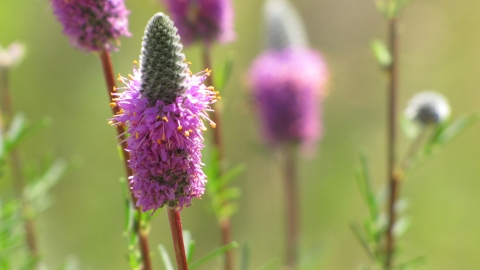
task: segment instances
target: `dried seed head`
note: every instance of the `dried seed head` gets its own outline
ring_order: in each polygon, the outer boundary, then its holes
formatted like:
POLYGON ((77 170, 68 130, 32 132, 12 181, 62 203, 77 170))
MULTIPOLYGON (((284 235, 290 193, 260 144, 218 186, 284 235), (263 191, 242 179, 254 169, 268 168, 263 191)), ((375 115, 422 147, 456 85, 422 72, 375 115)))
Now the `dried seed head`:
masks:
POLYGON ((449 118, 450 112, 450 107, 446 98, 442 95, 436 92, 432 91, 426 91, 418 93, 412 97, 409 101, 406 109, 405 110, 405 115, 406 117, 419 123, 422 125, 433 124, 438 124, 444 121, 449 118))

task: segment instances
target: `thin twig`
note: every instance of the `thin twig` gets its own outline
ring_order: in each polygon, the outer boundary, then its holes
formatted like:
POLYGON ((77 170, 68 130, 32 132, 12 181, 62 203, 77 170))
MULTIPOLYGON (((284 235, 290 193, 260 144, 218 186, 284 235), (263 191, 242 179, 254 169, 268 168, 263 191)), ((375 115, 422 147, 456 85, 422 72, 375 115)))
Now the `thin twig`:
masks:
POLYGON ((168 207, 168 214, 170 225, 174 247, 176 257, 177 267, 178 270, 188 270, 188 266, 186 256, 183 237, 181 220, 180 213, 173 208, 168 207))
POLYGON ((392 61, 388 69, 388 84, 389 91, 388 102, 389 106, 388 121, 388 141, 387 145, 388 153, 388 169, 389 189, 388 212, 388 224, 386 234, 386 256, 384 265, 386 269, 391 269, 393 262, 393 256, 396 246, 394 232, 394 228, 396 220, 396 216, 395 205, 399 195, 400 183, 401 177, 400 173, 395 173, 396 155, 397 114, 398 86, 398 48, 397 25, 396 17, 389 20, 389 45, 392 61))
MULTIPOLYGON (((113 94, 116 90, 115 79, 109 51, 104 49, 99 54, 106 83, 113 115, 116 115, 121 109, 113 103, 113 94)), ((139 240, 139 244, 144 270, 152 270, 148 240, 148 232, 143 227, 141 223, 141 216, 142 212, 140 208, 136 207, 137 214, 137 218, 135 221, 134 228, 139 240)), ((127 178, 134 174, 128 165, 128 161, 130 158, 129 152, 126 151, 127 145, 124 134, 125 133, 123 127, 117 125, 116 128, 118 139, 122 149, 124 165, 126 172, 127 178)), ((136 199, 130 191, 131 198, 135 206, 136 204, 136 199)))
MULTIPOLYGON (((13 149, 10 154, 10 162, 16 196, 20 199, 22 207, 22 214, 25 220, 24 227, 26 236, 26 240, 29 251, 33 257, 38 257, 38 250, 37 241, 34 223, 31 216, 31 208, 29 200, 25 197, 24 192, 25 186, 26 186, 22 171, 21 160, 17 149, 13 149)), ((1 85, 0 89, 1 93, 1 102, 0 106, 2 112, 1 116, 2 116, 6 131, 9 127, 14 114, 8 80, 8 68, 0 68, 1 85)))
MULTIPOLYGON (((222 130, 221 115, 219 111, 215 109, 215 104, 212 104, 213 113, 212 114, 212 121, 216 123, 216 128, 214 129, 213 140, 214 145, 218 153, 218 162, 220 165, 220 176, 223 172, 223 167, 225 154, 223 138, 222 134, 222 130)), ((222 242, 222 246, 229 245, 232 241, 231 223, 229 218, 224 218, 218 221, 221 229, 222 242)), ((232 250, 228 250, 225 254, 225 261, 224 270, 234 270, 234 254, 232 250)), ((204 66, 209 69, 212 69, 211 53, 211 49, 209 45, 204 46, 203 56, 204 66)), ((207 86, 213 86, 213 79, 212 75, 207 77, 206 82, 207 86)), ((219 192, 223 192, 220 189, 219 192)))
POLYGON ((287 234, 286 243, 286 262, 289 270, 293 270, 297 268, 298 260, 298 249, 299 227, 300 220, 299 219, 299 203, 297 187, 297 177, 296 166, 298 145, 285 145, 283 156, 284 160, 285 199, 286 205, 286 230, 287 234))

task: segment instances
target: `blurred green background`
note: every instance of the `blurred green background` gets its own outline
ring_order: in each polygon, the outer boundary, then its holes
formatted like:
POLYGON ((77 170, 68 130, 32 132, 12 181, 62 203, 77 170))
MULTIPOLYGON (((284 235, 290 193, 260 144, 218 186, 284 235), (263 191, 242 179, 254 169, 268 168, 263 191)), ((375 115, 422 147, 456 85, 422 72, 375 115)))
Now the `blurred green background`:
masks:
MULTIPOLYGON (((55 268, 69 255, 77 256, 81 269, 129 269, 126 260, 127 245, 123 237, 124 215, 121 186, 119 182, 123 169, 117 155, 114 129, 105 120, 111 116, 98 57, 72 48, 52 13, 49 1, 0 0, 0 44, 6 46, 14 41, 21 41, 28 47, 27 55, 22 64, 10 73, 15 108, 35 121, 47 115, 54 119, 53 125, 23 146, 23 158, 30 161, 43 157, 46 152, 68 159, 79 155, 83 160, 83 165, 69 174, 52 192, 55 203, 37 221, 42 253, 48 265, 55 268)), ((353 170, 359 149, 367 149, 377 189, 382 187, 385 179, 385 162, 386 80, 375 63, 369 48, 371 39, 385 36, 386 22, 377 12, 373 0, 293 0, 307 25, 312 47, 322 51, 328 62, 331 74, 329 93, 323 108, 325 133, 314 157, 301 159, 300 181, 302 214, 301 246, 303 259, 309 262, 305 269, 356 269, 360 263, 367 263, 368 259, 348 227, 351 221, 362 221, 367 212, 356 187, 353 170)), ((271 260, 282 260, 284 238, 282 185, 279 159, 262 144, 255 110, 250 102, 246 73, 251 62, 262 50, 261 0, 238 0, 234 2, 237 41, 227 46, 215 46, 214 63, 219 67, 228 53, 233 53, 235 60, 234 74, 225 89, 221 89, 224 118, 224 131, 229 164, 245 163, 248 171, 233 183, 243 190, 239 212, 233 218, 234 239, 251 248, 251 265, 253 270, 271 260)), ((480 269, 480 165, 480 125, 476 125, 446 147, 443 152, 417 171, 405 184, 402 194, 409 199, 412 227, 400 243, 405 248, 400 260, 425 255, 429 269, 480 269)), ((400 108, 416 91, 435 88, 449 98, 454 115, 477 110, 480 103, 480 1, 415 0, 402 12, 400 32, 401 61, 400 66, 400 108)), ((113 54, 115 71, 124 75, 131 73, 133 59, 138 59, 142 34, 147 21, 156 11, 164 11, 164 7, 154 0, 126 0, 130 13, 131 38, 122 38, 120 51, 113 54)), ((183 212, 184 229, 190 230, 197 242, 196 257, 200 258, 219 245, 219 234, 214 216, 208 212, 208 195, 183 212)), ((156 269, 162 269, 156 246, 161 243, 172 249, 166 213, 161 210, 155 214, 150 237, 156 269)), ((196 45, 185 50, 193 72, 203 69, 199 55, 201 47, 196 45)), ((406 149, 406 139, 401 135, 400 148, 406 149)), ((202 269, 215 269, 215 262, 202 269)), ((0 183, 3 189, 9 189, 9 183, 0 183)))

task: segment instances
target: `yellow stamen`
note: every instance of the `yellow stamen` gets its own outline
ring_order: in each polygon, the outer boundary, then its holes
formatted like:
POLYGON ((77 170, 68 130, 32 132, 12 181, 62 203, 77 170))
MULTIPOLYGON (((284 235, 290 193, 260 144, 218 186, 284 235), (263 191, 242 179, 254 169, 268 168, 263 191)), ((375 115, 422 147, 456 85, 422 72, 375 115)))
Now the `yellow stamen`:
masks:
POLYGON ((178 126, 177 129, 178 131, 182 131, 183 127, 182 126, 178 126))
POLYGON ((161 140, 159 139, 157 139, 157 144, 161 144, 161 140))
POLYGON ((189 131, 185 131, 184 133, 187 138, 190 134, 189 131))
POLYGON ((212 128, 216 128, 216 124, 212 122, 211 121, 210 125, 212 128))
POLYGON ((133 80, 133 76, 130 74, 128 74, 129 79, 132 80, 133 80))
POLYGON ((115 102, 111 102, 110 105, 112 108, 115 107, 116 107, 116 103, 115 102))
POLYGON ((113 91, 114 93, 117 89, 116 86, 113 86, 113 91))
POLYGON ((162 133, 162 139, 164 142, 166 138, 164 133, 162 133))
POLYGON ((138 64, 137 60, 133 60, 133 64, 136 65, 138 64))
POLYGON ((132 113, 134 114, 132 115, 137 116, 137 113, 135 112, 132 113))
POLYGON ((162 119, 163 121, 168 122, 168 118, 165 116, 163 116, 162 119))
POLYGON ((137 131, 135 135, 136 139, 140 138, 139 137, 139 133, 137 131))

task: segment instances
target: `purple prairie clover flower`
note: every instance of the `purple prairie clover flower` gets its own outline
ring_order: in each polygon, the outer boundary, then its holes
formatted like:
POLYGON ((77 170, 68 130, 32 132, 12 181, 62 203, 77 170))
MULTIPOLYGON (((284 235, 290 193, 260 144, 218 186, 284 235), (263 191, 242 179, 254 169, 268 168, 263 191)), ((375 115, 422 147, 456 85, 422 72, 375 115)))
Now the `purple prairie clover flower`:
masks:
POLYGON ((131 156, 129 162, 134 174, 130 179, 130 184, 132 191, 137 199, 137 206, 141 206, 143 211, 160 208, 165 205, 181 208, 190 205, 192 197, 200 197, 204 192, 206 177, 201 168, 201 150, 204 146, 202 132, 206 130, 203 119, 207 119, 214 128, 214 123, 210 121, 206 112, 210 108, 209 106, 216 98, 216 93, 202 84, 208 73, 203 73, 189 76, 186 81, 187 88, 185 94, 176 98, 174 102, 168 104, 159 100, 151 107, 149 100, 141 94, 141 75, 139 70, 134 69, 134 74, 130 79, 120 78, 126 85, 126 90, 118 95, 117 103, 122 112, 114 117, 114 124, 127 126, 126 132, 131 135, 127 138, 128 150, 131 156))
POLYGON ((158 13, 149 21, 143 38, 140 67, 126 78, 120 77, 119 80, 126 84, 125 91, 116 95, 115 101, 121 111, 112 119, 111 124, 125 126, 128 134, 127 142, 130 155, 129 164, 134 174, 129 178, 131 190, 137 199, 137 205, 144 211, 155 210, 166 205, 179 210, 190 205, 193 197, 200 197, 204 192, 206 177, 202 170, 201 151, 204 146, 202 132, 206 130, 203 120, 209 121, 211 126, 216 126, 208 117, 207 113, 210 109, 210 104, 217 100, 217 94, 212 87, 207 87, 202 83, 211 72, 207 70, 194 75, 190 72, 184 56, 181 52, 182 47, 172 21, 165 14, 158 13))
POLYGON ((253 93, 260 115, 261 123, 267 142, 274 146, 286 143, 300 143, 307 147, 312 145, 321 135, 322 130, 320 116, 320 106, 324 93, 322 93, 327 77, 327 70, 326 65, 321 55, 313 50, 305 49, 286 49, 282 50, 269 50, 260 55, 254 62, 249 72, 253 93))
POLYGON ((63 31, 70 39, 72 45, 86 51, 100 51, 104 49, 113 50, 118 41, 121 36, 130 36, 128 29, 128 21, 127 17, 130 13, 126 8, 124 4, 124 0, 51 0, 54 12, 63 27, 63 31))
POLYGON ((233 9, 231 0, 162 0, 166 5, 178 29, 179 34, 182 39, 183 44, 187 46, 198 40, 210 45, 214 40, 222 43, 226 43, 235 39, 235 33, 233 29, 233 9))

